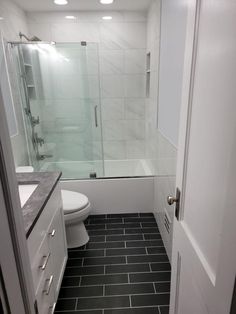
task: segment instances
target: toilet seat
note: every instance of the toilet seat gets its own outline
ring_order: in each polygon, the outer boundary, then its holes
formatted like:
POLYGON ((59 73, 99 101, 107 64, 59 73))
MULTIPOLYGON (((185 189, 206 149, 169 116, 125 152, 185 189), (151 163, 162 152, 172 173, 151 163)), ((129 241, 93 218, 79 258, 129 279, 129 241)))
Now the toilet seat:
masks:
POLYGON ((80 211, 88 206, 89 202, 88 198, 84 195, 80 193, 66 190, 62 190, 61 193, 62 193, 62 197, 63 209, 64 215, 66 215, 74 213, 80 211))

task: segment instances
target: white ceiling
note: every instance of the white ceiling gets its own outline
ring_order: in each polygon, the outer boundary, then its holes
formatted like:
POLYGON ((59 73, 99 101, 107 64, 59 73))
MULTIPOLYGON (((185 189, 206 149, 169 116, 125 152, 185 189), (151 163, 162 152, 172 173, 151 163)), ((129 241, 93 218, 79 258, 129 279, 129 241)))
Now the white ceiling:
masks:
POLYGON ((102 11, 107 10, 112 11, 116 10, 121 11, 146 11, 153 0, 114 0, 114 3, 110 5, 104 5, 100 4, 99 0, 68 0, 68 4, 64 6, 55 5, 52 0, 14 0, 14 2, 24 10, 27 11, 69 11, 73 10, 80 11, 102 11))

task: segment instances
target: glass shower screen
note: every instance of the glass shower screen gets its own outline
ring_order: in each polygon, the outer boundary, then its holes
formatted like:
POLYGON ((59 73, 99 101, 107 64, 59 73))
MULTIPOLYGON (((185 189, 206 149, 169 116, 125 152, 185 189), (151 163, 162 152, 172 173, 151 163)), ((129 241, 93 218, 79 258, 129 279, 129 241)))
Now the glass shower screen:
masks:
POLYGON ((84 43, 65 43, 49 44, 45 43, 15 44, 13 48, 15 59, 18 65, 24 117, 28 142, 28 148, 32 165, 39 171, 62 171, 64 179, 77 179, 93 177, 104 177, 104 167, 101 112, 98 46, 96 43, 84 43))

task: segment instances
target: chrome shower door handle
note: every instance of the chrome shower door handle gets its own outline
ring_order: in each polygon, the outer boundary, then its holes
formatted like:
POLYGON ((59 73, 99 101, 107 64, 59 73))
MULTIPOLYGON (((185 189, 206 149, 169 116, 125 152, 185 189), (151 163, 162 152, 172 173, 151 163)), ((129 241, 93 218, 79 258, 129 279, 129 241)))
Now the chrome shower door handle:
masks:
POLYGON ((98 107, 97 104, 94 108, 94 112, 95 126, 97 129, 98 125, 98 115, 97 111, 98 107))

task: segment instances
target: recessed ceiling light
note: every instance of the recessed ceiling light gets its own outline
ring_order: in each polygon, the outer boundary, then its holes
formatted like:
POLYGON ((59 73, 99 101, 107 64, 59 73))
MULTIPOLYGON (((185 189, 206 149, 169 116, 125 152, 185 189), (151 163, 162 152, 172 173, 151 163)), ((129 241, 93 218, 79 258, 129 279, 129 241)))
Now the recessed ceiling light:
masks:
POLYGON ((101 19, 106 20, 112 20, 112 16, 105 16, 101 19))
POLYGON ((76 17, 71 15, 65 16, 66 19, 72 19, 70 20, 76 19, 76 17))
POLYGON ((54 3, 58 5, 64 5, 68 4, 68 1, 66 0, 54 0, 54 3))
POLYGON ((103 4, 112 4, 114 0, 100 0, 100 3, 103 4))

